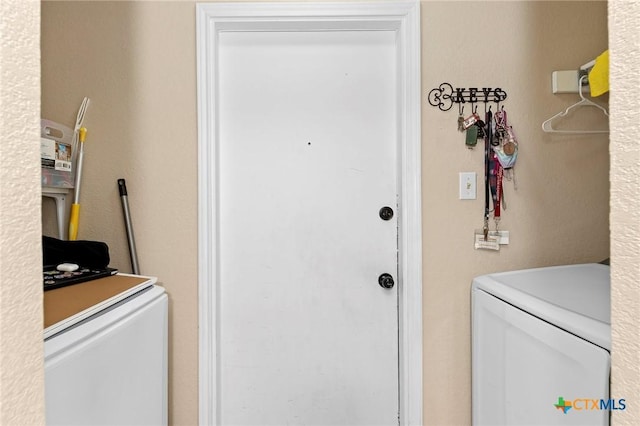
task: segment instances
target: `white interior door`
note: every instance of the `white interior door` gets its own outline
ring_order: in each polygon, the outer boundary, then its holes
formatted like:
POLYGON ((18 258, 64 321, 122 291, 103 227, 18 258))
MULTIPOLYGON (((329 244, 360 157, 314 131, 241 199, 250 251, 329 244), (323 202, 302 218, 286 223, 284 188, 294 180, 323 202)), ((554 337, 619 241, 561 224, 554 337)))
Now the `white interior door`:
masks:
POLYGON ((422 336, 420 64, 420 13, 418 0, 395 0, 370 2, 246 3, 209 2, 197 4, 198 62, 198 171, 199 357, 199 421, 202 425, 235 423, 282 424, 422 424, 422 336), (395 275, 396 285, 391 291, 377 287, 377 277, 385 272, 395 275), (381 205, 396 206, 395 216, 387 223, 377 217, 381 205))
POLYGON ((397 212, 398 89, 396 31, 338 31, 281 31, 221 32, 218 41, 218 73, 219 267, 218 356, 219 416, 221 424, 265 425, 304 424, 341 425, 397 424, 399 407, 398 334, 398 286, 388 289, 379 286, 378 277, 386 272, 398 280, 398 215, 383 221, 378 212, 385 205, 397 212))

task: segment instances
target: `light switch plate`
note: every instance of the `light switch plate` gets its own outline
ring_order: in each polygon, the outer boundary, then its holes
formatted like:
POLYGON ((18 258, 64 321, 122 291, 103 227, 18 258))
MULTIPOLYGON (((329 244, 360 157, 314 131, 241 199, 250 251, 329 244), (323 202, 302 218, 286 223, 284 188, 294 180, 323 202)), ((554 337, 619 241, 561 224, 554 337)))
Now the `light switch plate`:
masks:
POLYGON ((459 199, 464 200, 472 200, 476 199, 476 176, 477 176, 476 172, 460 172, 459 177, 459 199))

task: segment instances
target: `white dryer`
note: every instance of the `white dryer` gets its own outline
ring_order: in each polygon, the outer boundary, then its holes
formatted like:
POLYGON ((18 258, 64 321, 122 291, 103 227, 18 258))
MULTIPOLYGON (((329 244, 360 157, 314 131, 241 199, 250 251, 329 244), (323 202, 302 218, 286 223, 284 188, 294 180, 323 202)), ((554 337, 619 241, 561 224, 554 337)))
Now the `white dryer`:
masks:
POLYGON ((472 419, 474 425, 608 425, 611 411, 616 402, 609 399, 611 334, 610 319, 610 281, 609 266, 600 264, 583 264, 533 269, 480 276, 473 280, 472 289, 472 419))
POLYGON ((111 425, 167 425, 168 357, 168 297, 163 288, 155 284, 156 278, 121 274, 114 276, 45 292, 45 400, 47 425, 111 425))

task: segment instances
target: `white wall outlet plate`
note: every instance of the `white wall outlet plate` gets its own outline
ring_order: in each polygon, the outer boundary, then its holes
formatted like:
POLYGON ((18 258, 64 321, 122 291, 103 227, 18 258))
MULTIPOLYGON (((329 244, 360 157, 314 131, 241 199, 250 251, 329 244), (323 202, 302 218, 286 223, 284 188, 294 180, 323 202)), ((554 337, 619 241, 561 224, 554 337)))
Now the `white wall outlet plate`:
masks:
POLYGON ((476 182, 477 178, 476 176, 476 172, 459 172, 459 199, 464 200, 472 200, 476 199, 476 189, 477 187, 476 182))

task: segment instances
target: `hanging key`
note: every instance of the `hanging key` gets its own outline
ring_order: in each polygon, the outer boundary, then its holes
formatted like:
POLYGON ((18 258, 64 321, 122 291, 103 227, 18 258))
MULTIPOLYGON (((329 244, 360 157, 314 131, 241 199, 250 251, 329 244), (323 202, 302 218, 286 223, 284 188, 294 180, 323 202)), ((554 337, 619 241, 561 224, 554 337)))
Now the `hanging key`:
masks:
POLYGON ((457 120, 458 127, 457 127, 459 132, 465 132, 464 121, 465 120, 463 115, 464 111, 464 106, 461 106, 461 104, 458 105, 459 112, 458 121, 457 120))

